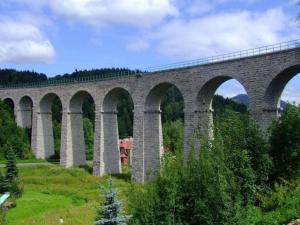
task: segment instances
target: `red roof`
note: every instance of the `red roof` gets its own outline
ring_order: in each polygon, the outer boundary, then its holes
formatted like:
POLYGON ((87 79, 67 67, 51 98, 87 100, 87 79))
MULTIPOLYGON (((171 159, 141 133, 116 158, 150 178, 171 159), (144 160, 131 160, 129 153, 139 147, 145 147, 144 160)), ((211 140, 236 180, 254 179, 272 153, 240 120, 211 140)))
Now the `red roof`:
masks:
POLYGON ((129 149, 131 150, 133 147, 133 138, 130 137, 130 138, 123 139, 119 140, 119 144, 120 148, 129 149))

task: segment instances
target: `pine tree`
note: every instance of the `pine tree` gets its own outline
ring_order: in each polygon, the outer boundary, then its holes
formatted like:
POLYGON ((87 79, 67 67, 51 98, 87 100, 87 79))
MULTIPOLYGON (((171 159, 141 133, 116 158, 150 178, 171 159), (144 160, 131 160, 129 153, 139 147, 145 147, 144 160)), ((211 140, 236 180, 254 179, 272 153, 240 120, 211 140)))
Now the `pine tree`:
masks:
POLYGON ((22 188, 20 185, 20 183, 18 177, 18 172, 16 164, 16 157, 14 151, 11 146, 8 146, 7 148, 7 152, 6 159, 7 157, 6 168, 6 173, 5 178, 3 181, 4 189, 9 192, 16 198, 21 197, 23 189, 22 188))
POLYGON ((18 172, 16 164, 16 159, 14 151, 11 146, 8 146, 7 150, 7 154, 6 173, 6 177, 7 181, 11 183, 11 182, 17 178, 18 174, 18 172))
POLYGON ((7 183, 5 177, 2 173, 1 171, 0 174, 0 192, 1 194, 6 192, 7 190, 7 183))
POLYGON ((126 225, 128 221, 130 218, 130 216, 121 215, 122 211, 121 202, 120 202, 115 199, 116 197, 117 192, 116 191, 112 189, 112 181, 110 178, 109 183, 109 189, 104 192, 105 198, 105 202, 104 206, 98 208, 97 210, 97 214, 95 224, 98 225, 126 225))

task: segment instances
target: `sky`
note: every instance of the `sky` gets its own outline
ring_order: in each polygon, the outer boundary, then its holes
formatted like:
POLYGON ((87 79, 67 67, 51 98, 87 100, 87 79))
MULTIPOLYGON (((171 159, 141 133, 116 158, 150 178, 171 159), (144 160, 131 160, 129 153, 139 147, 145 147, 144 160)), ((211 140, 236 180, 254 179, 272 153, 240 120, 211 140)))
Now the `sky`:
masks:
MULTIPOLYGON (((149 0, 5 0, 0 0, 0 68, 14 68, 20 70, 32 70, 44 73, 50 76, 72 72, 76 69, 87 69, 109 67, 125 67, 133 69, 139 69, 187 60, 200 58, 292 40, 300 38, 300 31, 295 19, 300 9, 296 4, 296 0, 149 0)), ((297 75, 287 86, 283 94, 283 99, 300 103, 300 75, 297 75)), ((227 97, 231 97, 242 91, 241 87, 236 81, 226 82, 217 92, 227 97)))

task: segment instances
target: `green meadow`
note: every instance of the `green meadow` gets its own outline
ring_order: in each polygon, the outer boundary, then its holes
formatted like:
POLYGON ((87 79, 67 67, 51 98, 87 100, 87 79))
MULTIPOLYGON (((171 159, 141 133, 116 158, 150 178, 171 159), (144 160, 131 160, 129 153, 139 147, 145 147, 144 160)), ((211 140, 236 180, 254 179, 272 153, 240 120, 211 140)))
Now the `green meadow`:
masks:
MULTIPOLYGON (((55 225, 60 224, 59 220, 62 218, 65 225, 82 225, 93 224, 96 208, 102 200, 101 191, 100 186, 106 187, 109 176, 99 178, 91 175, 89 167, 82 168, 66 169, 57 165, 50 166, 20 167, 19 170, 21 181, 24 188, 23 196, 17 200, 17 206, 9 211, 7 217, 9 225, 55 225)), ((118 177, 112 177, 114 186, 118 188, 118 198, 125 200, 126 194, 130 188, 130 175, 129 170, 125 168, 125 173, 118 177)))

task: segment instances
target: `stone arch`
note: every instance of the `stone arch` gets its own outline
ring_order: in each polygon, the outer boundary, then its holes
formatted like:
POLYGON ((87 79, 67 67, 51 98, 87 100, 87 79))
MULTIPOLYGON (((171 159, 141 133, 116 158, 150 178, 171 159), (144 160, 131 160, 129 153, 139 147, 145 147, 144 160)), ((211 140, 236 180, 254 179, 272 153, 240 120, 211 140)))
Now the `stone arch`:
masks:
POLYGON ((85 165, 86 163, 86 152, 84 136, 83 123, 83 109, 82 111, 83 104, 86 98, 90 97, 95 102, 93 95, 89 92, 84 90, 80 90, 73 94, 69 102, 67 115, 65 115, 65 121, 63 121, 66 130, 65 135, 63 131, 61 136, 67 135, 64 146, 64 148, 62 143, 61 156, 61 163, 66 165, 66 167, 70 167, 74 166, 85 165))
POLYGON ((48 93, 43 96, 39 102, 38 108, 37 119, 37 132, 36 141, 36 157, 39 158, 45 159, 53 155, 54 155, 54 143, 53 132, 52 111, 52 106, 55 99, 58 99, 62 105, 62 103, 60 98, 57 94, 53 93, 48 93))
POLYGON ((263 102, 264 100, 264 110, 276 110, 276 113, 278 113, 278 110, 280 102, 280 98, 283 91, 288 82, 299 73, 300 73, 300 64, 285 68, 287 69, 285 69, 275 76, 269 84, 264 95, 263 102))
POLYGON ((20 127, 27 128, 31 128, 32 124, 32 118, 33 102, 32 98, 28 96, 23 96, 19 101, 17 116, 17 123, 20 127))
POLYGON ((217 90, 221 85, 230 80, 236 80, 244 89, 247 94, 248 94, 247 90, 244 84, 237 79, 233 77, 224 75, 226 76, 218 76, 211 79, 206 82, 200 89, 200 90, 197 95, 196 100, 195 120, 197 134, 201 137, 206 137, 210 139, 213 138, 213 110, 214 112, 213 105, 212 107, 214 97, 217 90))
POLYGON ((157 176, 157 173, 159 173, 160 166, 162 162, 162 157, 164 152, 163 145, 162 125, 161 116, 161 104, 162 98, 169 88, 174 87, 179 91, 184 102, 184 96, 181 90, 174 84, 168 82, 164 82, 158 84, 151 88, 151 89, 146 96, 144 106, 144 167, 146 180, 152 179, 157 176))
POLYGON ((151 111, 160 110, 160 104, 163 96, 169 88, 173 86, 174 87, 180 92, 182 97, 184 98, 184 96, 182 92, 179 87, 175 84, 168 82, 163 82, 159 84, 158 84, 151 88, 151 89, 146 96, 145 103, 145 111, 151 111))
POLYGON ((121 165, 120 154, 119 141, 118 118, 117 105, 122 96, 127 95, 130 99, 133 105, 133 100, 131 95, 128 90, 121 87, 115 87, 107 92, 104 98, 102 106, 102 111, 103 131, 102 129, 104 148, 103 157, 105 169, 105 173, 116 174, 121 173, 121 165))
POLYGON ((91 93, 85 90, 81 90, 79 91, 78 91, 74 94, 72 96, 69 103, 69 111, 72 112, 81 112, 82 114, 82 108, 84 100, 88 97, 91 97, 95 103, 95 99, 91 93))
POLYGON ((57 97, 62 104, 62 102, 60 96, 55 93, 51 92, 52 93, 48 93, 44 95, 41 99, 39 103, 39 111, 42 112, 51 112, 51 108, 54 100, 55 100, 57 97))
POLYGON ((276 75, 270 82, 267 86, 266 90, 263 96, 262 103, 262 107, 261 118, 259 118, 261 127, 263 130, 267 130, 271 124, 273 120, 278 118, 279 117, 281 113, 280 104, 280 98, 284 89, 289 81, 294 77, 300 72, 300 64, 299 64, 286 68, 276 75))

